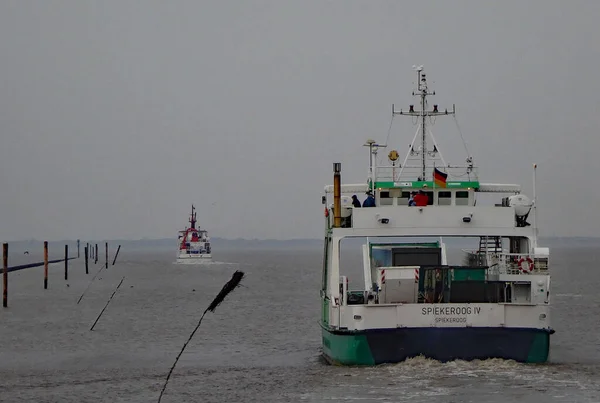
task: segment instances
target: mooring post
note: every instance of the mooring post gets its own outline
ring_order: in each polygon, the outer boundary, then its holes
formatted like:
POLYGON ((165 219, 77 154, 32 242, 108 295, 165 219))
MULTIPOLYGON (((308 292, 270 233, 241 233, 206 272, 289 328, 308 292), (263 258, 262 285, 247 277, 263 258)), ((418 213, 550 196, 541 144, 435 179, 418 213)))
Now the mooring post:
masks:
POLYGON ((3 307, 7 308, 7 303, 8 297, 7 293, 8 281, 8 243, 4 243, 3 246, 3 307))
POLYGON ((80 258, 80 241, 78 238, 77 243, 77 258, 80 258))
POLYGON ((95 252, 94 254, 95 262, 93 263, 97 264, 98 260, 98 245, 96 242, 95 247, 95 252))
POLYGON ((108 242, 105 242, 105 268, 108 268, 108 263, 109 259, 108 254, 108 242))
POLYGON ((85 266, 85 270, 86 274, 89 274, 88 263, 88 246, 85 246, 84 251, 85 266))
POLYGON ((120 250, 121 245, 118 245, 118 247, 112 264, 114 266, 118 255, 120 250))
POLYGON ((44 241, 44 289, 47 289, 48 285, 48 241, 44 241))
POLYGON ((65 280, 68 280, 68 245, 65 245, 65 280))

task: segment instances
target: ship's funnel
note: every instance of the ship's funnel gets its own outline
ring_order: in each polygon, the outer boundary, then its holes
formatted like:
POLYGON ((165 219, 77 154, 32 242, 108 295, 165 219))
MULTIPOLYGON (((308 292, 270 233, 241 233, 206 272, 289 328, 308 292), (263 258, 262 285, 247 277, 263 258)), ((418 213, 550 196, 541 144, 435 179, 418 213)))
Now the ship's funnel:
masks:
POLYGON ((338 228, 341 227, 341 163, 333 163, 334 179, 334 228, 338 228))

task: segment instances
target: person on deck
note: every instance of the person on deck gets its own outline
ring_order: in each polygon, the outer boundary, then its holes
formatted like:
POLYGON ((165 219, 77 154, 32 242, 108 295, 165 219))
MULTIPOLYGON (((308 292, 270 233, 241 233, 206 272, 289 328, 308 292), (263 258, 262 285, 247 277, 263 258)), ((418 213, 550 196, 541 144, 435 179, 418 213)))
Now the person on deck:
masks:
POLYGON ((370 190, 366 192, 367 196, 367 197, 364 201, 362 207, 376 207, 375 200, 375 199, 371 191, 370 190))
POLYGON ((361 204, 356 195, 353 195, 352 198, 352 203, 354 207, 361 207, 361 204))
POLYGON ((424 191, 423 190, 419 190, 418 194, 414 196, 414 200, 416 204, 417 207, 421 207, 429 205, 428 204, 428 198, 424 191))
POLYGON ((416 206, 416 203, 414 199, 415 195, 417 194, 416 191, 412 191, 408 202, 408 206, 416 206))

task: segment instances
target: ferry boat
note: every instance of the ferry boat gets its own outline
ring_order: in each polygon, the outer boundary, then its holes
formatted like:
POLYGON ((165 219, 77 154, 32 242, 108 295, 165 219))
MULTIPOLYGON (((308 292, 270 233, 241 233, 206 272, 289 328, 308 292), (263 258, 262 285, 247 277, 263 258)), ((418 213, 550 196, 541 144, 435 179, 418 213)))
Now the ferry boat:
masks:
POLYGON ((369 139, 365 145, 369 150, 369 173, 366 183, 341 184, 341 163, 334 163, 333 185, 326 186, 322 201, 325 206, 325 229, 321 297, 322 355, 332 365, 371 365, 400 362, 412 357, 421 356, 442 361, 498 358, 530 363, 547 362, 550 349, 550 335, 554 333, 550 321, 550 293, 549 248, 538 246, 538 230, 536 220, 535 163, 532 170, 534 181, 532 199, 521 193, 521 185, 481 183, 473 159, 467 152, 466 163, 461 166, 447 164, 429 127, 436 117, 454 115, 455 107, 450 111, 428 106, 428 97, 436 94, 429 90, 425 74, 421 66, 415 67, 418 77, 417 88, 413 95, 419 97, 420 107, 397 111, 392 104, 392 122, 395 115, 411 116, 418 128, 402 162, 396 150, 390 150, 385 162, 377 162, 377 151, 388 146, 369 139), (448 262, 448 244, 461 244, 471 248, 456 248, 457 262, 448 262), (353 201, 350 195, 363 196, 370 192, 369 202, 353 201), (349 275, 354 265, 353 287, 349 287, 349 275))
POLYGON ((201 227, 196 228, 197 221, 195 208, 192 204, 192 211, 189 220, 191 226, 179 232, 177 262, 180 263, 190 263, 211 260, 212 256, 211 251, 211 244, 210 239, 206 230, 199 228, 201 227))

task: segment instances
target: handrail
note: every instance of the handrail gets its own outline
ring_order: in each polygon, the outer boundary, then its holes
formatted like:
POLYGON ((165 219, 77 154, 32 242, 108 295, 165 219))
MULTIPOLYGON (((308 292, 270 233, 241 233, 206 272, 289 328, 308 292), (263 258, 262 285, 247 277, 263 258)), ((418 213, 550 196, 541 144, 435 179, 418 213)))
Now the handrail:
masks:
POLYGON ((443 167, 431 165, 426 166, 427 178, 419 178, 422 174, 422 167, 418 166, 406 166, 402 167, 387 165, 374 166, 375 181, 394 181, 392 182, 406 181, 427 180, 432 180, 434 168, 437 168, 448 175, 446 181, 478 181, 477 167, 473 166, 449 166, 443 167))
POLYGON ((463 249, 466 254, 467 265, 479 265, 484 264, 489 266, 488 273, 497 274, 516 274, 547 273, 549 266, 549 256, 540 254, 499 252, 489 251, 475 251, 463 249))

